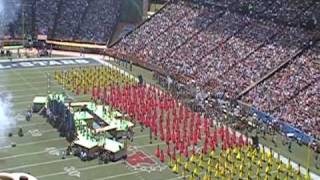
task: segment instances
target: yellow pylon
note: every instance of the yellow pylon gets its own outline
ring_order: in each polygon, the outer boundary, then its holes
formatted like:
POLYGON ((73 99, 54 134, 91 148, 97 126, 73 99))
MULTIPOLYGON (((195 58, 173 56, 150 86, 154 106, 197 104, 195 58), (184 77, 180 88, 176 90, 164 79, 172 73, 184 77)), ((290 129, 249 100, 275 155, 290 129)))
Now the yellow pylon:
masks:
POLYGON ((219 170, 216 170, 215 173, 214 177, 215 175, 215 177, 219 177, 219 170))
POLYGON ((207 169, 208 172, 212 173, 214 170, 212 166, 210 164, 207 169))
POLYGON ((198 166, 196 166, 193 171, 193 175, 197 177, 201 176, 200 175, 200 170, 198 166))
POLYGON ((189 180, 195 180, 196 179, 192 174, 190 177, 189 175, 189 180))
POLYGON ((203 159, 202 161, 200 158, 199 167, 204 168, 205 168, 205 164, 203 159))
POLYGON ((241 159, 241 154, 239 150, 237 153, 236 159, 240 161, 241 159))
POLYGON ((240 180, 243 176, 243 172, 240 171, 239 176, 240 180))
POLYGON ((211 166, 212 162, 211 158, 209 158, 207 164, 209 166, 211 166))
POLYGON ((183 158, 181 154, 180 154, 177 159, 177 162, 178 164, 182 164, 183 162, 183 158))
POLYGON ((172 168, 174 166, 174 162, 172 158, 171 157, 168 164, 169 168, 172 168))
POLYGON ((189 161, 185 162, 184 167, 185 170, 190 171, 191 171, 191 163, 192 162, 189 161))
POLYGON ((203 161, 204 159, 204 154, 202 153, 200 153, 200 160, 203 161))
POLYGON ((308 170, 304 177, 304 180, 311 180, 310 172, 309 168, 308 170))
POLYGON ((207 173, 209 172, 205 172, 205 174, 202 179, 205 180, 211 180, 211 178, 209 174, 207 173))
POLYGON ((214 158, 215 154, 214 150, 213 152, 212 150, 209 155, 211 158, 214 158))
POLYGON ((192 163, 196 163, 197 161, 197 156, 192 154, 190 158, 190 160, 192 163))
POLYGON ((177 174, 179 173, 179 168, 178 163, 175 163, 175 164, 172 169, 172 173, 173 172, 177 174))
POLYGON ((269 165, 266 167, 265 173, 265 177, 269 177, 270 175, 270 173, 271 169, 269 165))

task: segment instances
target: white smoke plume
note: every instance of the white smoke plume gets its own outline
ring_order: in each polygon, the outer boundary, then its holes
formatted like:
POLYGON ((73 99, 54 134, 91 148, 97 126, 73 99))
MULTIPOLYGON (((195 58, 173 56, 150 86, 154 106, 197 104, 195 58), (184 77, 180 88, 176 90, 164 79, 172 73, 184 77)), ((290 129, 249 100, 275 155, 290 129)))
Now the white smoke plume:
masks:
POLYGON ((16 20, 17 20, 19 12, 21 9, 21 0, 0 0, 0 40, 4 36, 8 29, 8 25, 16 20))
POLYGON ((5 94, 0 92, 0 146, 4 145, 6 143, 8 135, 9 132, 10 134, 10 130, 16 126, 16 121, 14 116, 13 116, 11 99, 12 99, 11 95, 9 94, 5 94))

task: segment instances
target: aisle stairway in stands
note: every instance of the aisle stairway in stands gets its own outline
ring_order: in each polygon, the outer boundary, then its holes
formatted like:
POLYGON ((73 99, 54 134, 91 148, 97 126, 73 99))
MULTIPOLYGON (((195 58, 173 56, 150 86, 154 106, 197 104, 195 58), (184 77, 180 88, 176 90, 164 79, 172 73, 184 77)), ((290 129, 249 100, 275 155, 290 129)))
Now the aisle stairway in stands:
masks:
MULTIPOLYGON (((178 17, 177 21, 174 22, 168 26, 156 36, 150 40, 149 39, 149 43, 151 43, 156 40, 167 32, 172 28, 176 26, 178 25, 176 24, 180 24, 179 23, 183 18, 183 16, 179 18, 178 17)), ((145 45, 142 47, 137 49, 134 53, 135 54, 136 54, 144 49, 145 49, 148 44, 146 42, 145 45)))
POLYGON ((162 61, 164 59, 169 57, 173 55, 175 51, 176 51, 185 45, 189 43, 192 39, 196 37, 202 32, 208 28, 210 26, 219 18, 222 16, 223 16, 224 12, 222 11, 218 11, 218 12, 214 17, 210 17, 207 19, 200 22, 200 24, 204 24, 202 23, 210 19, 210 23, 206 24, 200 28, 190 35, 187 39, 177 46, 176 47, 172 47, 172 50, 168 53, 161 59, 159 60, 162 61))
MULTIPOLYGON (((240 99, 243 96, 247 94, 247 93, 258 85, 262 83, 267 80, 282 69, 287 67, 287 66, 290 62, 295 60, 300 56, 311 48, 311 47, 319 42, 320 42, 320 39, 316 39, 312 44, 307 46, 303 47, 289 58, 289 59, 285 61, 275 68, 268 73, 264 76, 260 78, 260 79, 249 86, 244 90, 240 93, 239 94, 236 99, 240 99)), ((307 85, 308 86, 311 84, 307 85)), ((303 89, 305 89, 304 87, 303 89)), ((302 91, 301 89, 300 91, 302 91)))
POLYGON ((34 38, 36 35, 36 0, 32 0, 31 3, 32 12, 31 13, 31 33, 33 34, 31 34, 34 38))
POLYGON ((54 39, 55 37, 56 39, 56 32, 58 21, 59 17, 60 19, 63 4, 64 0, 60 0, 59 4, 58 2, 57 10, 55 15, 54 22, 52 29, 51 34, 48 35, 54 39))
POLYGON ((86 6, 84 11, 81 16, 80 21, 79 21, 74 34, 73 35, 72 39, 75 40, 81 39, 80 38, 80 29, 83 24, 83 22, 87 14, 89 9, 92 8, 96 8, 94 7, 90 7, 92 6, 92 2, 96 0, 87 0, 88 5, 86 6))

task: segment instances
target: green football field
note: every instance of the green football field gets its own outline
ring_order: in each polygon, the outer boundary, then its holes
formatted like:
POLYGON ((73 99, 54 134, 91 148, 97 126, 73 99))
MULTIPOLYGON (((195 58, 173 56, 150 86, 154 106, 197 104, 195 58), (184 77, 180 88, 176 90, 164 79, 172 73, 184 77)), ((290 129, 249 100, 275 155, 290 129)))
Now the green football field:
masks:
MULTIPOLYGON (((123 161, 105 164, 99 164, 98 160, 83 162, 77 157, 69 156, 65 159, 62 159, 61 151, 66 149, 67 143, 63 137, 60 137, 58 132, 42 117, 34 114, 30 122, 24 121, 24 115, 26 111, 32 103, 34 96, 41 95, 46 95, 48 88, 47 73, 53 74, 54 70, 59 68, 47 67, 43 68, 17 69, 0 71, 0 90, 11 95, 13 114, 19 119, 16 126, 9 130, 14 135, 8 139, 6 136, 0 137, 7 142, 0 146, 0 172, 27 172, 41 179, 50 179, 54 180, 61 179, 83 179, 88 180, 101 179, 140 179, 174 179, 179 176, 174 174, 162 164, 162 166, 154 155, 155 149, 160 142, 153 140, 152 144, 149 143, 149 135, 148 131, 140 132, 140 129, 135 128, 135 137, 133 142, 129 146, 129 153, 142 152, 145 156, 154 161, 153 168, 148 169, 148 165, 142 166, 130 167, 123 161), (17 134, 19 128, 23 128, 24 136, 20 138, 17 134), (11 147, 12 142, 16 144, 16 147, 11 147)), ((51 82, 50 92, 62 91, 61 87, 54 82, 51 82)), ((82 96, 76 97, 69 92, 66 93, 76 100, 88 100, 89 96, 82 96)))
MULTIPOLYGON (((135 128, 135 135, 133 143, 129 143, 129 155, 139 154, 143 157, 152 162, 151 164, 134 164, 129 166, 127 162, 121 161, 105 164, 99 164, 98 160, 83 162, 77 157, 69 156, 65 159, 62 159, 62 151, 66 149, 67 143, 63 137, 60 137, 58 132, 41 116, 34 114, 30 122, 25 121, 24 117, 26 110, 30 108, 34 97, 40 95, 46 95, 49 89, 52 92, 61 92, 63 88, 51 79, 50 86, 48 90, 48 82, 47 73, 53 74, 55 70, 61 69, 61 67, 39 67, 35 68, 14 69, 6 70, 0 70, 0 92, 11 96, 12 108, 13 113, 18 121, 16 126, 11 128, 8 132, 14 133, 10 138, 6 136, 0 137, 1 142, 6 141, 5 143, 0 145, 0 172, 26 172, 31 174, 40 179, 50 179, 54 180, 61 179, 81 179, 90 180, 117 179, 147 180, 166 179, 181 179, 182 177, 173 173, 168 168, 166 164, 161 164, 154 155, 157 145, 164 146, 164 143, 154 140, 152 144, 149 143, 149 134, 148 129, 141 133, 139 127, 135 128), (18 137, 17 133, 19 128, 23 129, 24 133, 24 137, 18 137), (11 147, 11 144, 16 144, 16 147, 11 147)), ((285 147, 279 143, 274 149, 287 157, 292 157, 293 160, 300 162, 303 166, 307 166, 307 149, 303 146, 299 146, 293 143, 293 153, 288 153, 285 147)), ((137 75, 142 74, 147 81, 153 83, 151 72, 142 69, 134 66, 132 74, 137 75)), ((66 93, 77 101, 89 100, 90 96, 76 96, 70 92, 66 93)), ((271 147, 273 146, 270 141, 261 139, 261 142, 271 147)), ((311 153, 310 162, 313 171, 317 171, 313 166, 313 156, 311 153)), ((281 138, 276 138, 278 143, 281 138)), ((66 68, 70 68, 73 66, 67 66, 66 68)))

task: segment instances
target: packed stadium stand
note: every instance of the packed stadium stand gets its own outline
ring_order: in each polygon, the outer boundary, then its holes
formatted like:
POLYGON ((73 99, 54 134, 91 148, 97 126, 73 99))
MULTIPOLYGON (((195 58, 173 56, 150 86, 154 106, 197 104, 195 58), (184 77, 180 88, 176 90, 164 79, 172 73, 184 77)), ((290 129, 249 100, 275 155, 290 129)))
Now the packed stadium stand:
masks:
POLYGON ((49 39, 54 39, 74 41, 81 41, 102 43, 106 43, 110 38, 119 18, 120 12, 121 1, 111 0, 52 0, 48 1, 42 0, 32 0, 28 1, 23 1, 21 5, 21 10, 16 21, 10 24, 11 28, 7 28, 7 32, 6 35, 17 38, 22 36, 22 31, 27 35, 34 36, 39 35, 47 35, 49 39))
MULTIPOLYGON (((318 43, 320 26, 319 1, 309 0, 267 0, 192 0, 188 1, 170 1, 158 12, 131 31, 109 49, 112 55, 136 60, 136 63, 154 67, 190 86, 202 88, 220 98, 240 100, 269 115, 288 123, 313 135, 319 136, 319 113, 312 106, 319 102, 319 65, 315 65, 313 59, 319 58, 320 52, 318 43)), ((106 43, 110 38, 118 20, 121 1, 113 0, 31 0, 23 2, 24 16, 19 16, 17 22, 6 27, 8 36, 18 36, 21 31, 21 22, 26 21, 25 32, 29 34, 44 34, 53 39, 77 41, 102 42, 106 43)))
POLYGON ((229 99, 240 99, 254 107, 259 111, 266 112, 275 119, 287 122, 310 134, 319 137, 319 110, 312 109, 319 101, 319 83, 320 68, 312 61, 320 55, 319 47, 316 43, 319 39, 319 26, 317 13, 313 13, 315 7, 319 6, 319 2, 313 1, 267 1, 251 0, 249 1, 197 1, 197 3, 179 2, 174 2, 168 5, 158 13, 112 47, 118 54, 127 56, 149 65, 161 67, 161 70, 177 78, 182 82, 194 86, 201 87, 222 98, 229 99))

